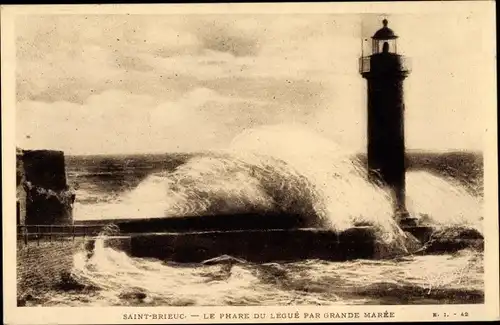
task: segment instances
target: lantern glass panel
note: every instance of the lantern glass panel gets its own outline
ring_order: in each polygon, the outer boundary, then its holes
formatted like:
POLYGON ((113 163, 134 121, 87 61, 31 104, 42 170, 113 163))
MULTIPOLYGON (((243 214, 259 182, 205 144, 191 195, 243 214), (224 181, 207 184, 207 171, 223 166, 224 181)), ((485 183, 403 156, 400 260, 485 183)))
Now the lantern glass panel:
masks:
POLYGON ((373 40, 372 46, 373 54, 375 54, 382 53, 384 48, 384 43, 388 43, 388 53, 397 54, 397 40, 395 39, 390 39, 388 40, 373 40))

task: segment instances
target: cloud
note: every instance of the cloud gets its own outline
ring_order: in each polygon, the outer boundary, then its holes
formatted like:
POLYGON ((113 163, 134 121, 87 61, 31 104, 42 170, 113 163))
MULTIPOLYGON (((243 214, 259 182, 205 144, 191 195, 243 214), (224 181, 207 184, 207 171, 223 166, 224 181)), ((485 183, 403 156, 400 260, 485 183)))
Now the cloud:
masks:
POLYGON ((210 148, 219 148, 225 146, 238 133, 250 125, 256 110, 261 117, 252 121, 256 125, 261 125, 271 120, 275 114, 267 114, 261 109, 272 107, 268 103, 245 99, 224 97, 212 90, 204 88, 198 88, 173 101, 160 102, 152 96, 130 94, 122 91, 112 90, 89 96, 85 103, 79 104, 63 101, 50 103, 33 101, 21 101, 17 108, 17 138, 20 146, 24 148, 49 148, 62 150, 74 154, 181 151, 194 151, 210 148), (237 113, 238 119, 233 118, 237 113))
POLYGON ((258 54, 260 47, 258 34, 253 30, 248 31, 235 24, 235 20, 221 19, 223 20, 217 19, 219 17, 215 17, 211 19, 204 19, 198 29, 198 36, 204 47, 206 49, 218 52, 229 53, 235 57, 255 56, 258 54))
POLYGON ((211 16, 196 18, 178 16, 168 17, 72 16, 32 17, 18 20, 18 73, 17 92, 19 100, 27 99, 49 101, 63 100, 83 103, 87 96, 113 88, 137 93, 139 91, 165 97, 171 99, 180 94, 168 91, 177 87, 168 81, 182 82, 188 80, 192 87, 201 87, 203 82, 227 78, 235 79, 235 89, 239 79, 252 78, 258 79, 267 78, 284 83, 287 79, 317 81, 323 76, 336 72, 331 70, 336 61, 329 56, 334 52, 350 58, 337 66, 341 69, 347 66, 351 72, 356 70, 353 53, 345 37, 339 37, 334 40, 329 39, 328 32, 337 28, 324 14, 312 23, 309 19, 293 17, 257 17, 245 16, 240 19, 228 18, 224 16, 211 16), (136 88, 138 84, 148 86, 143 89, 136 88))
MULTIPOLYGON (((19 141, 30 146, 67 148, 71 152, 101 152, 125 150, 194 150, 223 146, 238 132, 258 125, 294 122, 304 124, 346 146, 363 150, 365 145, 366 85, 358 73, 357 59, 360 54, 361 23, 377 28, 380 17, 353 15, 288 15, 89 15, 71 15, 19 16, 16 22, 17 50, 16 83, 19 141)), ((492 92, 479 86, 495 58, 485 49, 487 41, 475 17, 402 15, 390 19, 391 27, 402 36, 398 47, 412 56, 414 70, 405 83, 407 145, 411 148, 481 148, 483 132, 480 117, 492 92), (428 28, 418 29, 424 20, 428 28)))

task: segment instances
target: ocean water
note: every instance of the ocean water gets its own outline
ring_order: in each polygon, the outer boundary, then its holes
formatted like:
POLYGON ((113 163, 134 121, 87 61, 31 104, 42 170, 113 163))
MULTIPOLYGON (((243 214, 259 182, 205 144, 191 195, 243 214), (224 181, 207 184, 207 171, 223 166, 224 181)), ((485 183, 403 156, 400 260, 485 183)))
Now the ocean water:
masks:
MULTIPOLYGON (((263 212, 275 211, 303 215, 309 226, 341 231, 362 223, 374 226, 381 241, 404 252, 405 235, 393 220, 391 197, 385 190, 367 181, 362 158, 357 153, 346 151, 330 141, 304 129, 279 126, 249 130, 235 138, 226 150, 204 152, 148 155, 98 156, 66 157, 68 181, 76 191, 75 219, 86 220, 98 219, 210 215, 220 213, 263 212)), ((159 306, 214 305, 295 305, 480 303, 484 301, 483 274, 483 251, 470 249, 448 254, 417 256, 403 253, 392 259, 331 262, 316 260, 259 264, 242 261, 221 265, 177 264, 151 259, 135 258, 106 246, 104 237, 97 241, 94 255, 88 258, 83 250, 74 256, 75 264, 73 276, 80 285, 78 289, 64 290, 47 288, 39 293, 35 304, 54 306, 77 306, 144 305, 159 306)), ((410 169, 407 174, 407 200, 410 213, 426 223, 455 228, 466 226, 482 232, 482 158, 474 153, 425 154, 409 155, 410 169)))

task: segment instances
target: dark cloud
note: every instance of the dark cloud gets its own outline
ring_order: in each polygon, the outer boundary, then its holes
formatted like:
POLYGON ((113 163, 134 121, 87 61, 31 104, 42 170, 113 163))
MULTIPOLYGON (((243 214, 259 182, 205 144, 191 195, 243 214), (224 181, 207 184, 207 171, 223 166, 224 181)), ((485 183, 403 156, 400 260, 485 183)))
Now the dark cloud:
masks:
POLYGON ((143 72, 135 70, 123 71, 120 74, 108 79, 102 79, 98 81, 90 81, 84 78, 60 78, 57 83, 51 84, 49 88, 33 90, 29 81, 24 78, 17 78, 16 95, 18 101, 29 100, 45 102, 49 103, 63 101, 79 104, 85 103, 88 98, 93 95, 98 94, 110 89, 122 91, 129 93, 149 95, 164 100, 172 100, 188 90, 193 89, 201 85, 201 83, 195 76, 182 75, 178 74, 174 75, 161 74, 153 72, 143 72))
POLYGON ((230 97, 255 98, 273 102, 279 104, 283 107, 291 108, 296 105, 308 105, 312 111, 322 100, 321 95, 328 90, 324 85, 317 81, 301 80, 289 80, 282 78, 265 78, 267 77, 253 78, 235 77, 233 78, 219 78, 201 82, 201 85, 205 87, 211 87, 215 89, 222 95, 230 97), (238 84, 238 88, 233 86, 238 84))
POLYGON ((30 83, 24 78, 17 79, 17 101, 29 100, 45 102, 51 102, 64 101, 72 103, 83 104, 88 97, 94 92, 98 92, 103 89, 102 85, 96 84, 91 85, 80 79, 74 78, 61 78, 57 84, 53 84, 48 88, 41 90, 35 90, 30 87, 30 83))
POLYGON ((245 33, 229 23, 212 21, 209 21, 204 24, 199 26, 197 29, 197 35, 201 41, 204 48, 215 51, 232 53, 235 56, 254 56, 258 54, 260 49, 260 45, 258 39, 258 35, 254 34, 245 33))
POLYGON ((154 71, 154 67, 153 67, 149 64, 140 58, 136 56, 124 56, 118 55, 115 60, 116 66, 119 68, 126 70, 134 70, 146 72, 154 71))
POLYGON ((203 45, 208 49, 216 51, 224 52, 228 52, 236 56, 254 56, 258 54, 258 49, 259 49, 257 40, 246 38, 241 36, 218 34, 220 35, 215 34, 210 36, 203 39, 203 45))

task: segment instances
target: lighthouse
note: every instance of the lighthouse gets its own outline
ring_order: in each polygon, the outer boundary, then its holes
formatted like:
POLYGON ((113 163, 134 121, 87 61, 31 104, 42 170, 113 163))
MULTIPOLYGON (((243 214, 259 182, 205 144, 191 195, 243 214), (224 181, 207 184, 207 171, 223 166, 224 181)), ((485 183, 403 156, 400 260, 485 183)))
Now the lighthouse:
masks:
POLYGON ((370 55, 360 57, 360 73, 367 81, 367 93, 368 97, 367 104, 368 113, 367 134, 368 138, 367 145, 367 155, 368 173, 370 180, 387 188, 393 195, 395 216, 402 225, 412 225, 413 221, 408 215, 405 203, 405 149, 404 126, 404 104, 403 81, 409 74, 408 60, 397 52, 397 42, 398 36, 388 26, 388 21, 384 18, 382 27, 372 36, 371 51, 370 55))

